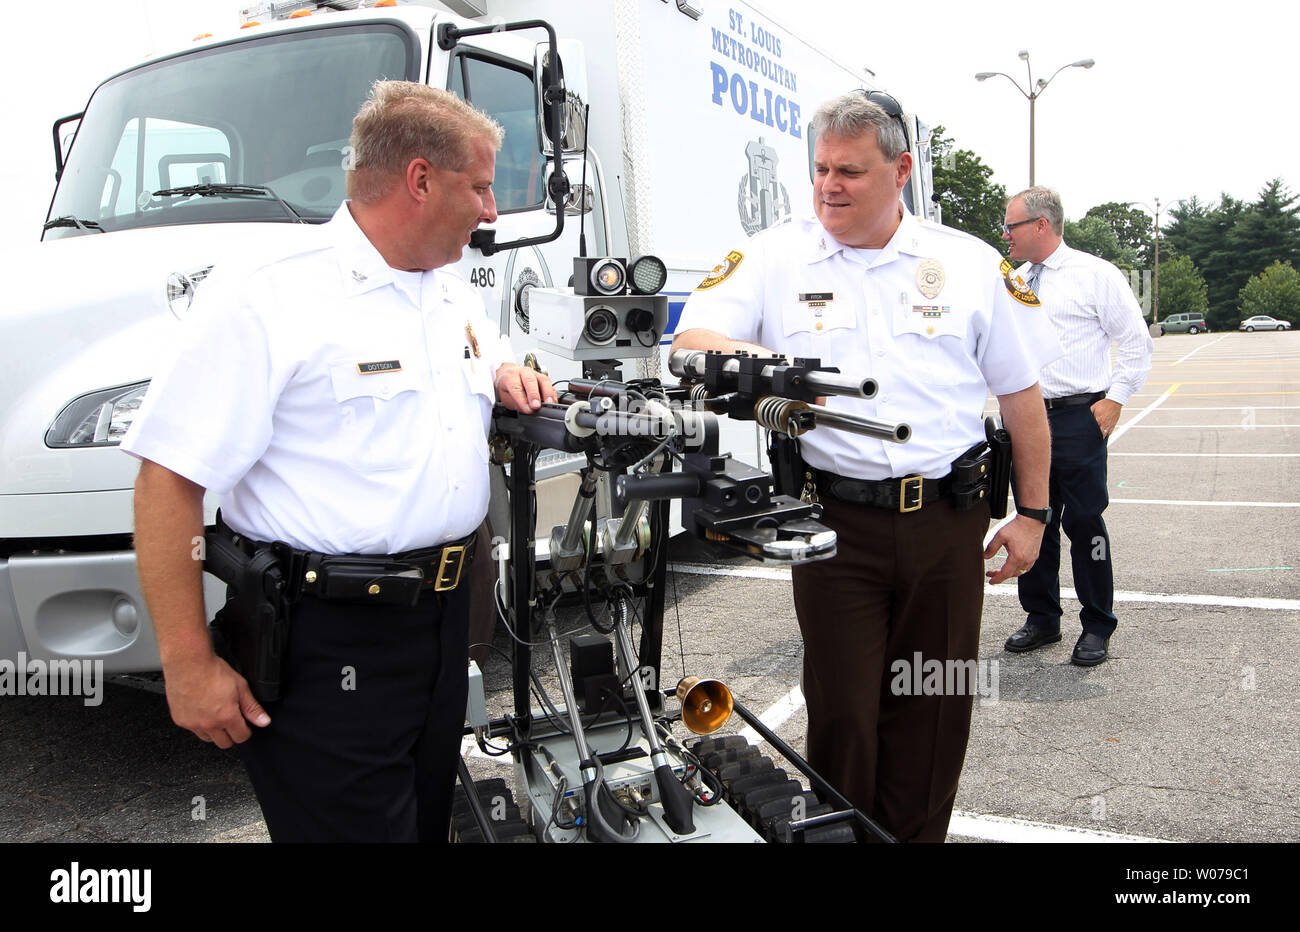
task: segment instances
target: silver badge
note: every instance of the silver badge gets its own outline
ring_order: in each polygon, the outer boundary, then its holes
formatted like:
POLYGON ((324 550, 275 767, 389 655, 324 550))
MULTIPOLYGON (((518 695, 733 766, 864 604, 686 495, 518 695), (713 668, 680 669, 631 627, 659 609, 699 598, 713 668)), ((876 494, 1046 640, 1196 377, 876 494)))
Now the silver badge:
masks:
POLYGON ((925 259, 920 264, 917 271, 916 279, 918 288, 925 297, 933 299, 940 293, 946 281, 944 269, 942 263, 935 259, 925 259))

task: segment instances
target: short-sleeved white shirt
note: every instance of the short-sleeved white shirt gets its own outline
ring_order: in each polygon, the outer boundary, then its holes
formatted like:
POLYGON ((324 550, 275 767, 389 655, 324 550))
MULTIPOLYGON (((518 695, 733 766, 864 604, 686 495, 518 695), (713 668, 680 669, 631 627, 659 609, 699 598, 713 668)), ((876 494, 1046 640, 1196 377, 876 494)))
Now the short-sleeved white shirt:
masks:
POLYGON ((1040 367, 1062 354, 1053 329, 1031 295, 1013 298, 1009 267, 992 247, 967 234, 905 214, 897 230, 883 250, 860 250, 840 244, 814 219, 797 220, 762 232, 749 241, 742 254, 734 252, 688 299, 676 332, 702 328, 763 345, 788 356, 814 357, 850 376, 876 378, 880 389, 875 399, 828 398, 829 408, 912 426, 911 441, 897 444, 818 427, 800 438, 804 459, 812 466, 854 478, 878 479, 917 474, 933 479, 947 475, 955 458, 984 437, 982 414, 988 391, 1000 396, 1034 386, 1040 367))
POLYGON ((443 269, 420 274, 417 306, 412 280, 406 289, 354 221, 345 202, 330 222, 310 232, 313 241, 293 254, 255 263, 232 263, 216 269, 199 289, 190 315, 182 322, 175 354, 163 363, 123 444, 125 452, 152 461, 220 495, 223 520, 238 533, 322 553, 392 553, 430 546, 471 533, 486 515, 489 491, 486 442, 497 366, 508 358, 509 348, 488 321, 479 297, 462 279, 443 269))

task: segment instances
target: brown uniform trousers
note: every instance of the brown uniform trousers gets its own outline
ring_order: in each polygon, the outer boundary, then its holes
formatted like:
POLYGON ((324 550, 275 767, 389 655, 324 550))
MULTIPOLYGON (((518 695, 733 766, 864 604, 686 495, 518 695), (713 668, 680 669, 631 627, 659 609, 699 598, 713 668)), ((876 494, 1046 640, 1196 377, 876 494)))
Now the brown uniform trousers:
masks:
POLYGON ((909 513, 848 503, 823 495, 824 523, 838 533, 837 557, 794 569, 794 598, 805 647, 802 687, 808 710, 807 757, 812 766, 858 806, 902 841, 944 841, 967 745, 975 683, 970 679, 962 695, 895 695, 894 660, 905 659, 908 683, 918 652, 924 660, 976 660, 984 583, 982 541, 990 520, 986 503, 958 512, 946 498, 909 513))

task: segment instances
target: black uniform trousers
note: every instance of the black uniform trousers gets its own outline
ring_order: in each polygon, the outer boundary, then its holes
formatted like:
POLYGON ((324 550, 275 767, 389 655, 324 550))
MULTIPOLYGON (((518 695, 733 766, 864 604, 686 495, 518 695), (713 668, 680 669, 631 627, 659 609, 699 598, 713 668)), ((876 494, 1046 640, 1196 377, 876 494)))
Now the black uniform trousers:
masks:
POLYGON ((265 706, 273 722, 238 747, 253 784, 273 842, 446 842, 467 697, 468 584, 440 597, 430 592, 414 607, 363 605, 304 596, 293 608, 281 699, 265 706))
POLYGON ((982 550, 990 515, 986 503, 959 512, 945 499, 909 513, 847 503, 822 495, 823 523, 838 533, 837 557, 794 568, 794 601, 804 641, 803 690, 808 710, 807 757, 810 765, 858 807, 902 841, 944 841, 966 750, 975 685, 972 676, 978 651, 984 580, 982 550), (963 661, 963 687, 953 680, 935 694, 916 694, 914 670, 919 659, 923 668, 926 661, 963 661))
POLYGON ((1113 612, 1113 572, 1110 540, 1102 515, 1108 504, 1107 475, 1107 445, 1089 405, 1083 404, 1047 410, 1051 436, 1051 464, 1049 494, 1052 519, 1044 531, 1039 556, 1033 567, 1018 578, 1018 591, 1027 624, 1054 632, 1059 631, 1062 614, 1059 573, 1062 528, 1069 538, 1074 587, 1082 605, 1080 616, 1083 632, 1110 638, 1118 622, 1113 612))

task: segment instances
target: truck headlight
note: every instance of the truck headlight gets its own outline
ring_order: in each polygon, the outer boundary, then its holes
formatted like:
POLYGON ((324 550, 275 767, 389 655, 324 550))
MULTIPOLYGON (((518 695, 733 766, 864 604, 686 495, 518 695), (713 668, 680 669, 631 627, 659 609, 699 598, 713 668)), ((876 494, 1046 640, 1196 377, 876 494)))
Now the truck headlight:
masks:
POLYGON ((95 391, 75 398, 62 409, 45 435, 45 442, 48 447, 57 448, 108 446, 119 444, 129 428, 148 388, 149 382, 143 381, 95 391))

